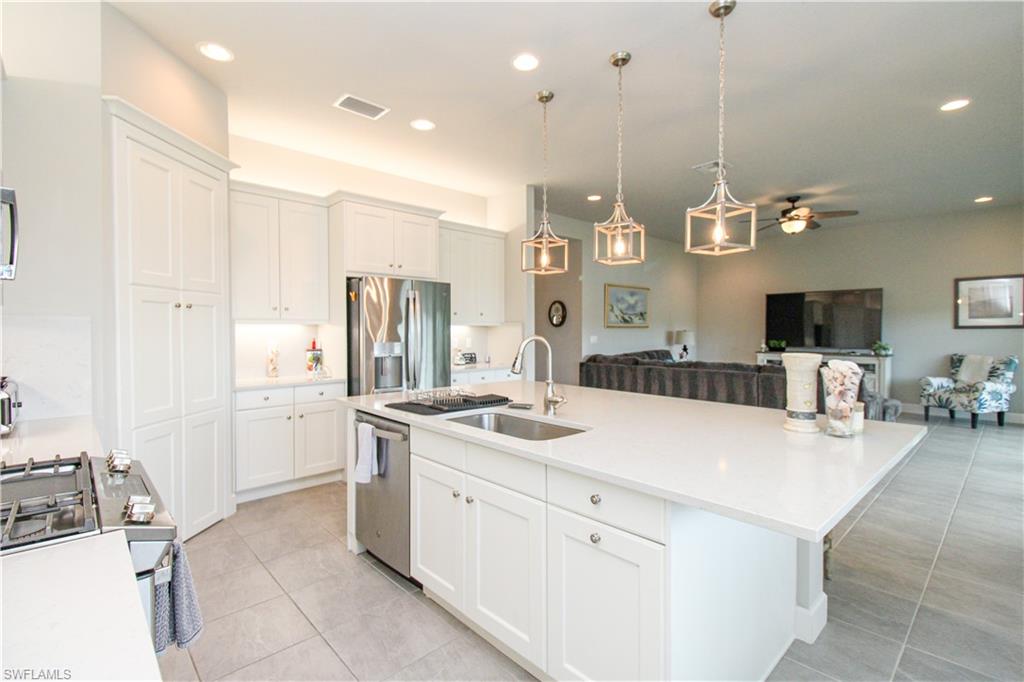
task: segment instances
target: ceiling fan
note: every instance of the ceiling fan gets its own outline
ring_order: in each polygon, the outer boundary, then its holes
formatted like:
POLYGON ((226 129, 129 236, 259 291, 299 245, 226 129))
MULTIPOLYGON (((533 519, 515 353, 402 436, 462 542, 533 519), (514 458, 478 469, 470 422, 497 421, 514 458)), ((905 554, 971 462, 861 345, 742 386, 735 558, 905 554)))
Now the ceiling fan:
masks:
POLYGON ((842 210, 815 212, 808 206, 797 207, 797 202, 801 199, 798 194, 784 199, 792 205, 782 209, 779 217, 760 219, 770 223, 757 229, 761 231, 779 225, 786 234, 797 234, 806 229, 814 230, 822 226, 817 219, 826 219, 855 216, 860 212, 856 210, 842 210))

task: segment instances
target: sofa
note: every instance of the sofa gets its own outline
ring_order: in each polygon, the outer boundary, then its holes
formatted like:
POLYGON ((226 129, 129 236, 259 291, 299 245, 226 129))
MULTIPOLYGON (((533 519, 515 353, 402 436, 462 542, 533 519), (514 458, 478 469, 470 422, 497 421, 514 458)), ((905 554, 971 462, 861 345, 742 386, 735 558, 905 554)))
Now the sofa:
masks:
MULTIPOLYGON (((786 372, 781 366, 725 362, 676 362, 669 351, 660 349, 610 355, 593 355, 584 359, 579 366, 581 386, 780 409, 784 409, 786 401, 786 372)), ((900 401, 885 399, 861 384, 859 399, 865 403, 865 418, 877 420, 895 421, 901 411, 900 401)), ((819 374, 818 381, 819 394, 818 413, 824 412, 823 386, 819 374)))

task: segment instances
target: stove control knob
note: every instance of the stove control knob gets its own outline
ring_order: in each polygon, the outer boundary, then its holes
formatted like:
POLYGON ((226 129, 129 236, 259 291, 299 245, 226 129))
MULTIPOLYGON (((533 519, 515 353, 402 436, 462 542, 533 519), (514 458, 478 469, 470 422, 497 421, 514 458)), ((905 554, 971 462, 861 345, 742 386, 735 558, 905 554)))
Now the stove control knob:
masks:
POLYGON ((131 466, 131 458, 126 450, 112 449, 108 454, 106 461, 108 472, 114 474, 126 474, 130 472, 131 466))

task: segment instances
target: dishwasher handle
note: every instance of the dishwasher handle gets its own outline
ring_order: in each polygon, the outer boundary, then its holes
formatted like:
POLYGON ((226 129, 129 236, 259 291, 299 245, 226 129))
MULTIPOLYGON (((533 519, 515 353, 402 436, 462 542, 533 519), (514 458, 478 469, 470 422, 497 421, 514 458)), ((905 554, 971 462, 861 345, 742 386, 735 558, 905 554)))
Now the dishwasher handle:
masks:
POLYGON ((394 441, 403 442, 407 440, 407 435, 403 433, 400 433, 384 430, 374 427, 374 433, 375 437, 387 440, 394 441))

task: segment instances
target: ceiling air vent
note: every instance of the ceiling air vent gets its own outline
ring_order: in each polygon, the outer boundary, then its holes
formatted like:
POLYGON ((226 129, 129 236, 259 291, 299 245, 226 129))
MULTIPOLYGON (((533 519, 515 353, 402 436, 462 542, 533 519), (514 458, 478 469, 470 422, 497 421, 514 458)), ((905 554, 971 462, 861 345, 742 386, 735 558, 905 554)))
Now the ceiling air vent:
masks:
POLYGON ((390 109, 359 98, 349 94, 345 94, 334 103, 334 106, 338 108, 372 120, 378 120, 388 113, 390 109))

